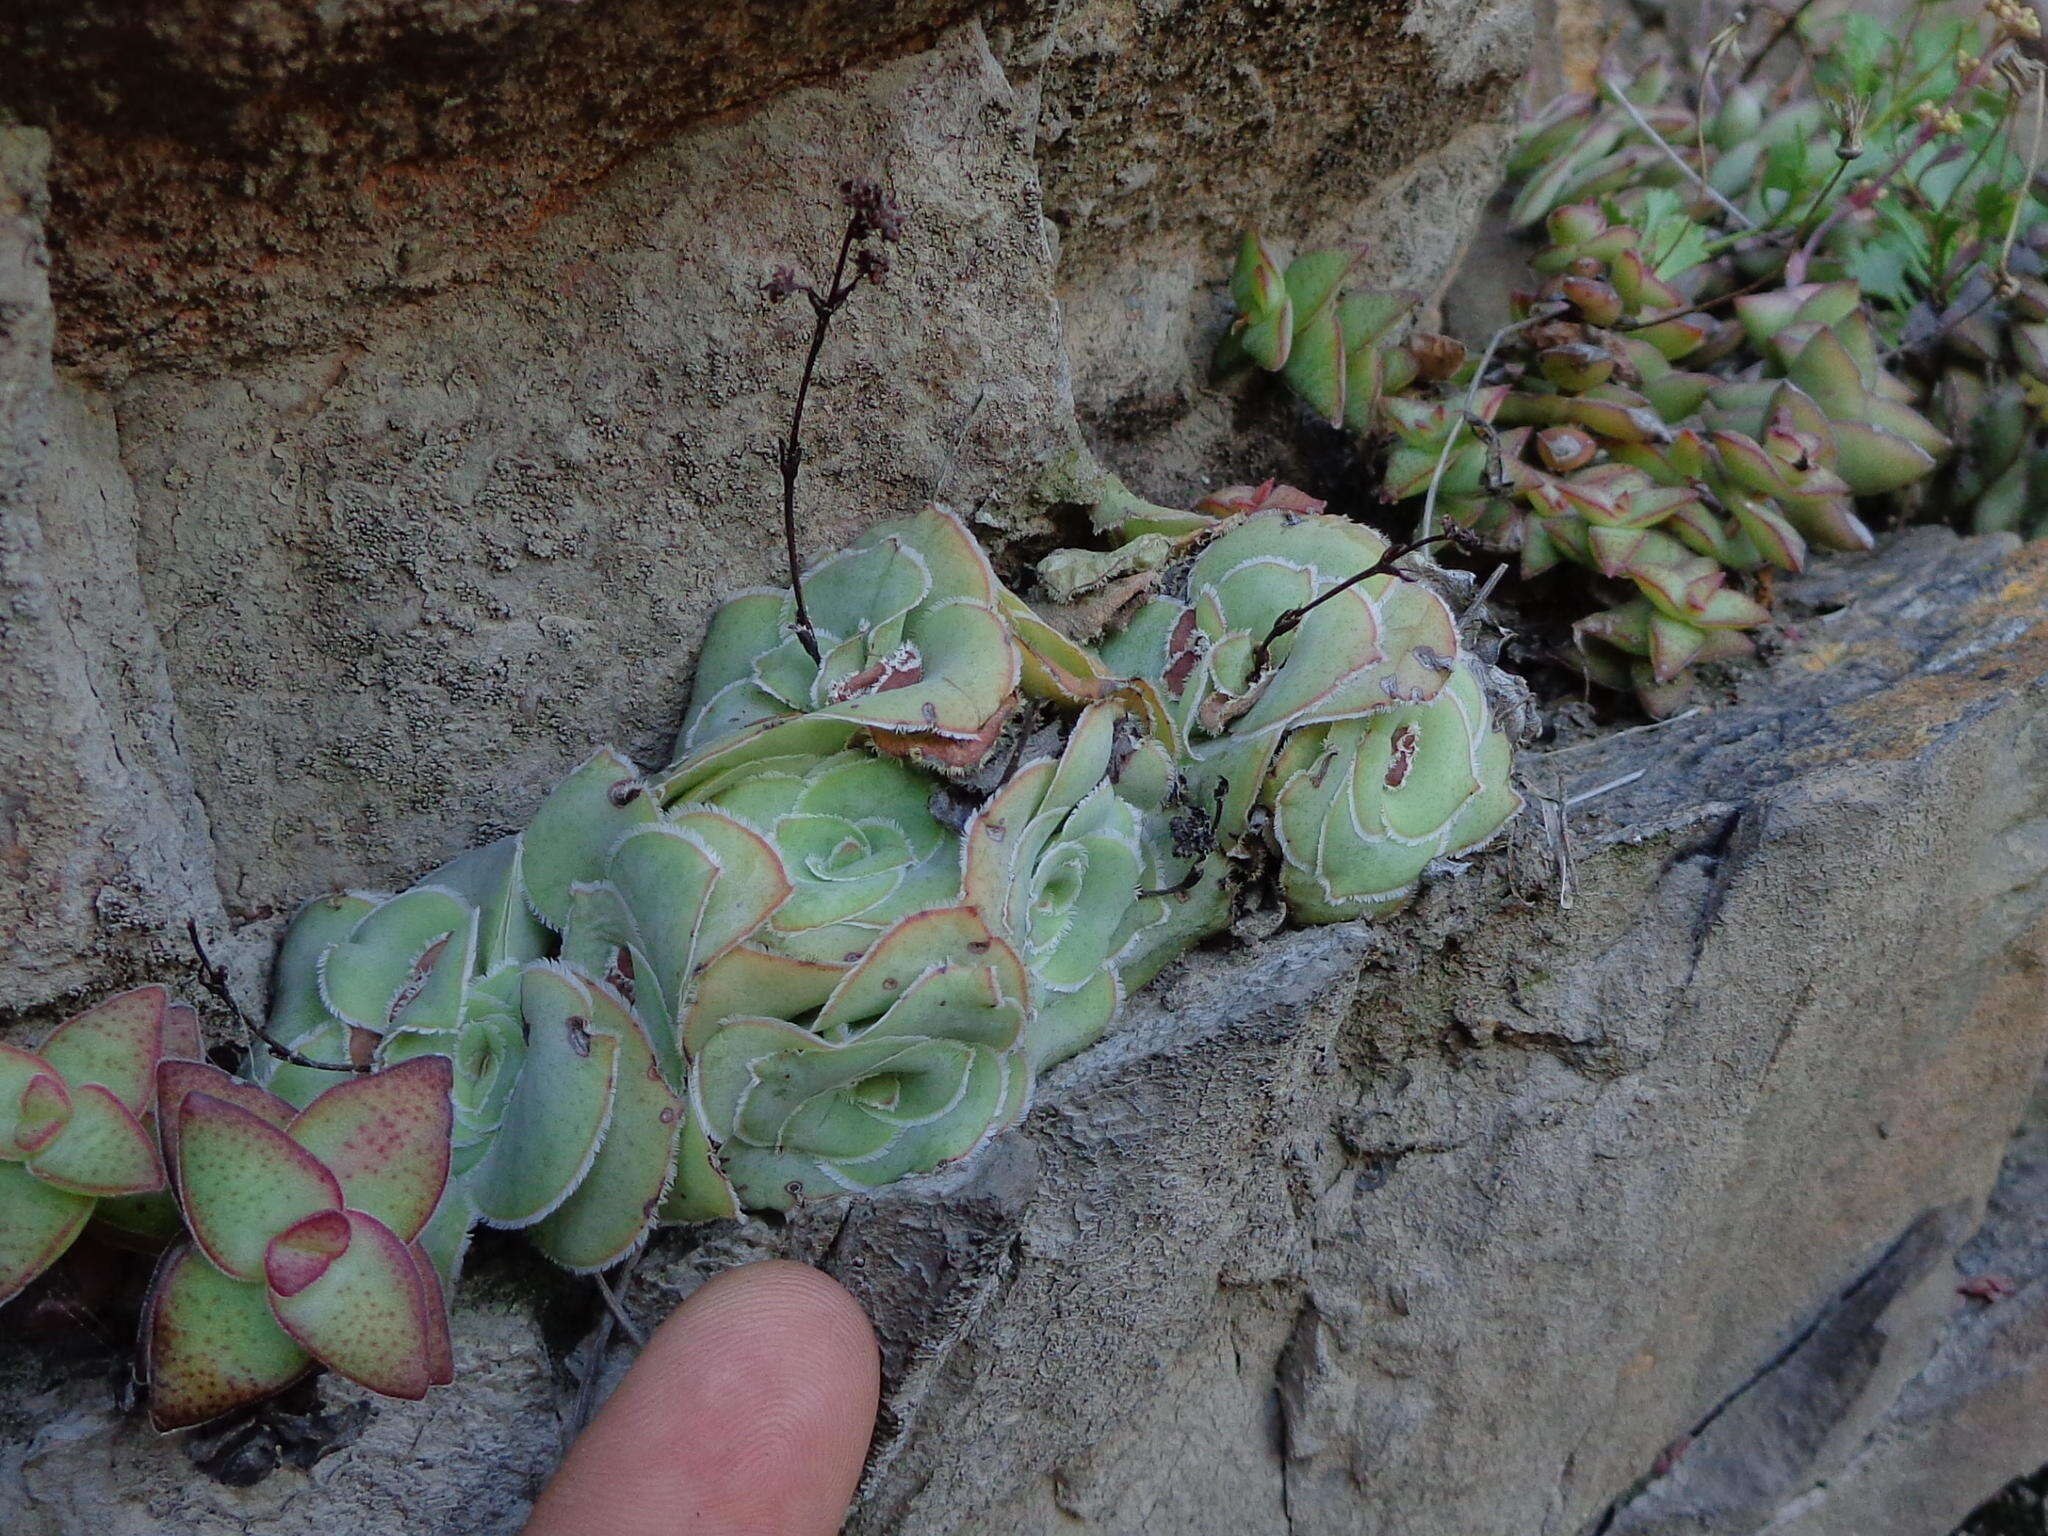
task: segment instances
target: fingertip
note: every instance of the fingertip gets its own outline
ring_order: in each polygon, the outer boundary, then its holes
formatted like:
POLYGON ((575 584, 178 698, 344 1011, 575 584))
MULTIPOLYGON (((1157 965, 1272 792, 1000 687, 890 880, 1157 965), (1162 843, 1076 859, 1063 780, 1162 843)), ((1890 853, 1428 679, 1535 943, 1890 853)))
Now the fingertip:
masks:
POLYGON ((575 1446, 535 1511, 527 1536, 561 1536, 594 1528, 629 1536, 687 1532, 692 1536, 828 1536, 839 1529, 865 1459, 879 1397, 879 1351, 872 1328, 855 1299, 823 1272, 786 1261, 766 1261, 726 1272, 704 1285, 659 1328, 617 1391, 575 1446))

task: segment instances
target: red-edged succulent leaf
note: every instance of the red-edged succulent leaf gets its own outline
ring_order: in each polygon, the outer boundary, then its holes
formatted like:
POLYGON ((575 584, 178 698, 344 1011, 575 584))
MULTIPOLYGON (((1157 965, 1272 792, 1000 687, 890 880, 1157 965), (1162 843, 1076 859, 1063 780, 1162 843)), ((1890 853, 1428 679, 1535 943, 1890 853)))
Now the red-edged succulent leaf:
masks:
POLYGON ((0 1159, 21 1160, 41 1149, 61 1130, 70 1113, 70 1096, 59 1073, 38 1055, 0 1043, 0 1159))
POLYGON ((445 1290, 436 1261, 421 1243, 407 1245, 422 1289, 423 1303, 427 1316, 427 1330, 430 1352, 428 1362, 429 1385, 444 1386, 453 1383, 455 1372, 445 1290))
POLYGON ((307 1284, 290 1295, 271 1289, 271 1309, 288 1334, 324 1365, 376 1392, 407 1399, 422 1398, 433 1382, 441 1350, 435 1331, 445 1332, 445 1318, 432 1314, 413 1253, 385 1224, 366 1214, 350 1210, 343 1214, 350 1230, 345 1245, 307 1284))
POLYGON ((265 1252, 264 1267, 266 1282, 272 1292, 283 1297, 295 1296, 315 1281, 348 1249, 352 1234, 349 1218, 341 1210, 324 1210, 304 1218, 272 1239, 265 1252))
POLYGON ((30 1171, 45 1181, 76 1194, 95 1197, 142 1194, 164 1187, 164 1176, 154 1139, 133 1112, 108 1088, 88 1082, 72 1091, 70 1116, 63 1129, 27 1162, 30 1171))
POLYGON ((108 998, 59 1025, 42 1046, 39 1054, 74 1088, 90 1083, 101 1085, 138 1116, 152 1103, 156 1063, 163 1055, 165 1016, 171 1000, 164 987, 150 984, 108 998))
POLYGON ((199 1090, 233 1103, 281 1129, 288 1126, 298 1111, 293 1105, 260 1086, 234 1076, 201 1060, 167 1059, 157 1069, 155 1115, 165 1163, 174 1180, 178 1153, 179 1111, 187 1094, 199 1090))
POLYGON ((237 1281, 217 1270, 193 1244, 182 1244, 168 1251, 159 1265, 144 1311, 144 1368, 148 1383, 151 1420, 159 1431, 168 1431, 200 1424, 269 1396, 296 1381, 313 1364, 309 1356, 276 1322, 263 1285, 237 1281))
POLYGON ((375 1216, 408 1243, 417 1237, 438 1204, 448 1175, 453 1128, 451 1060, 443 1055, 418 1056, 381 1072, 352 1078, 325 1091, 290 1123, 288 1136, 315 1156, 338 1181, 347 1207, 375 1216))
POLYGON ((341 1185, 316 1157, 258 1114, 205 1091, 186 1093, 178 1111, 177 1187, 193 1236, 215 1265, 235 1280, 256 1281, 263 1279, 265 1252, 273 1238, 311 1213, 343 1207, 341 1185))
POLYGON ((204 1054, 204 1041, 199 1013, 189 1005, 173 1001, 165 1010, 161 1038, 163 1059, 200 1060, 204 1054))
POLYGON ((96 1204, 92 1198, 71 1193, 42 1181, 18 1163, 0 1161, 0 1304, 12 1298, 66 1252, 88 1221, 96 1204))

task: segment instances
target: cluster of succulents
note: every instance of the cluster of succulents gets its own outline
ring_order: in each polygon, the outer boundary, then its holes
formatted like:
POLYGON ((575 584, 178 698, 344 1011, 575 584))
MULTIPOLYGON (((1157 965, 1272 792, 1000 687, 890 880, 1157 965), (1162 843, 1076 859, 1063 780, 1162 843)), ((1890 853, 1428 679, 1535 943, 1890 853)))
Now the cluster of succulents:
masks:
POLYGON ((155 1423, 167 1429, 209 1421, 325 1367, 388 1396, 419 1397, 452 1373, 446 1304, 475 1226, 520 1230, 555 1265, 596 1274, 627 1259, 659 1224, 715 1220, 874 1188, 961 1158, 1023 1117, 1039 1075, 1103 1037, 1129 990, 1273 894, 1303 923, 1383 913, 1413 894, 1428 868, 1481 846, 1517 811, 1510 752, 1446 602, 1373 533, 1271 484, 1222 492, 1191 512, 1161 509, 1125 575, 1127 621, 1095 646, 1064 632, 1005 587, 959 518, 937 507, 879 527, 802 577, 811 655, 794 589, 742 593, 712 619, 673 762, 647 773, 613 749, 595 751, 550 793, 522 833, 462 855, 403 892, 324 894, 300 909, 279 946, 267 1023, 238 1076, 202 1059, 197 1016, 154 987, 122 995, 61 1026, 37 1052, 0 1047, 0 1301, 21 1292, 96 1218, 163 1252, 144 1312, 143 1361, 155 1423))
POLYGON ((1902 30, 1856 14, 1780 26, 1761 46, 1791 40, 1805 56, 1778 86, 1753 85, 1727 48, 1740 22, 1688 70, 1656 58, 1630 78, 1556 101, 1530 124, 1510 159, 1511 225, 1543 232, 1529 288, 1512 295, 1512 321, 1476 360, 1456 341, 1411 331, 1412 294, 1345 292, 1352 256, 1314 251, 1283 264, 1256 232, 1246 236, 1230 287, 1239 314, 1218 352, 1219 369, 1278 371, 1317 416, 1386 444, 1382 497, 1414 507, 1425 535, 1445 524, 1516 560, 1523 578, 1574 569, 1590 591, 1561 659, 1661 716, 1687 702, 1696 665, 1744 657, 1769 618, 1773 573, 1802 570, 1812 551, 1869 549, 1873 505, 1895 517, 1933 513, 1981 530, 2036 531, 2048 470, 2048 293, 2040 278, 2048 221, 2021 120, 2048 107, 2048 78, 2029 58, 2040 24, 2027 7, 2003 3, 1983 12, 1922 0, 1902 30))
POLYGON ((1549 104, 1526 128, 1508 160, 1513 225, 1533 228, 1558 208, 1590 201, 1611 205, 1625 222, 1663 222, 1674 250, 1719 263, 1744 279, 1855 280, 1867 296, 1888 344, 1896 341, 1911 312, 1931 298, 1945 304, 1973 274, 2007 261, 2013 235, 2039 221, 2042 206, 2030 129, 2041 83, 2033 58, 2041 31, 2040 16, 2019 0, 1915 0, 1895 22, 1859 11, 1803 12, 1793 27, 1765 23, 1749 41, 1788 64, 1774 81, 1763 57, 1740 58, 1740 28, 1685 64, 1654 56, 1625 81, 1609 74, 1593 92, 1568 93, 1549 104))
POLYGON ((1927 338, 1914 352, 1912 367, 1928 398, 1927 413, 1955 436, 1955 451, 1926 491, 1926 513, 1981 533, 2014 532, 2031 539, 2048 533, 2048 282, 2043 281, 2048 225, 2013 253, 2009 278, 2003 283, 1977 273, 1941 312, 1929 305, 1914 314, 1909 339, 1927 338))
MULTIPOLYGON (((1364 380, 1408 377, 1408 391, 1378 395, 1372 412, 1391 437, 1381 492, 1389 500, 1414 502, 1491 548, 1514 555, 1525 578, 1565 565, 1591 573, 1602 605, 1577 624, 1570 659, 1597 682, 1632 691, 1651 713, 1668 713, 1688 695, 1690 666, 1749 654, 1749 633, 1768 620, 1760 573, 1803 569, 1810 549, 1863 550, 1873 543, 1854 499, 1893 491, 1927 474, 1947 441, 1910 403, 1914 390, 1886 371, 1856 285, 1843 279, 1733 296, 1731 319, 1714 318, 1672 280, 1656 239, 1584 203, 1548 216, 1549 243, 1533 257, 1539 284, 1515 296, 1515 322, 1483 360, 1435 337, 1360 342, 1383 361, 1352 368, 1364 380)), ((1278 269, 1255 235, 1239 270, 1278 269)), ((1247 310, 1229 348, 1260 321, 1247 310)))

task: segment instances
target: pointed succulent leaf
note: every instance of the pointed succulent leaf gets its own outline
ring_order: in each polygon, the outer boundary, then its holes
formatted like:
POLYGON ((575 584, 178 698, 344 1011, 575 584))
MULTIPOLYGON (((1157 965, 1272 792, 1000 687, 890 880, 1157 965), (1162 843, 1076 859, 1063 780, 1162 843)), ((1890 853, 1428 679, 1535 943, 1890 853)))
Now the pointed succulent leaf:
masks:
POLYGON ((118 994, 65 1021, 45 1040, 38 1053, 73 1088, 92 1083, 102 1086, 131 1111, 142 1113, 153 1099, 155 1068, 164 1053, 165 1016, 172 1002, 165 988, 151 984, 118 994))
POLYGON ((71 1114, 71 1097, 60 1074, 37 1054, 0 1043, 0 1160, 22 1160, 40 1150, 61 1131, 71 1114))
POLYGON ((151 1420, 160 1432, 195 1426, 259 1401, 287 1387, 312 1367, 312 1359, 281 1327, 272 1313, 264 1284, 234 1280, 213 1266, 195 1244, 171 1247, 160 1262, 144 1310, 144 1362, 151 1420))
POLYGON ((1708 631, 1698 626, 1672 619, 1660 613, 1653 613, 1649 619, 1650 657, 1654 678, 1660 684, 1670 682, 1699 656, 1706 642, 1708 631))
POLYGON ((94 1213, 94 1198, 69 1192, 41 1179, 17 1162, 0 1162, 0 1305, 13 1298, 68 1250, 94 1213))
POLYGON ((1736 496, 1728 503, 1741 528, 1768 563, 1784 570, 1798 572, 1805 568, 1807 542, 1789 520, 1768 501, 1758 497, 1736 496))
POLYGON ((137 1117, 117 1096, 97 1083, 87 1083, 71 1090, 69 1115, 61 1130, 26 1161, 29 1171, 47 1183, 81 1196, 106 1197, 142 1194, 164 1187, 164 1175, 155 1140, 137 1117))
POLYGON ((1341 286, 1361 257, 1362 251, 1329 250, 1299 255, 1286 268, 1284 279, 1289 297, 1294 307, 1298 335, 1307 317, 1326 309, 1334 313, 1341 286))
POLYGON ((431 1309, 413 1252, 389 1228, 372 1216, 354 1210, 315 1218, 294 1229, 302 1256, 283 1261, 270 1278, 270 1306, 278 1322, 300 1347, 337 1373, 386 1396, 417 1400, 434 1384, 436 1360, 445 1354, 446 1319, 431 1309), (304 1283, 289 1293, 276 1283, 281 1277, 304 1283))
POLYGON ((405 1243, 415 1239, 440 1201, 448 1174, 453 1122, 453 1066, 446 1055, 424 1055, 330 1088, 295 1117, 288 1129, 289 1138, 312 1154, 335 1177, 348 1208, 377 1217, 405 1243))
POLYGON ((1297 327, 1283 372, 1285 379, 1319 417, 1333 425, 1343 425, 1346 412, 1348 367, 1344 338, 1335 304, 1325 303, 1304 314, 1299 304, 1296 309, 1297 327))
POLYGON ((455 1365, 446 1288, 434 1256, 421 1241, 407 1246, 420 1287, 426 1345, 424 1360, 429 1386, 447 1386, 455 1381, 455 1365))
POLYGON ((1930 452, 1908 438, 1859 420, 1841 420, 1832 424, 1837 453, 1837 467, 1850 492, 1856 495, 1876 495, 1900 489, 1921 479, 1933 470, 1935 462, 1930 452))
POLYGON ((232 1075, 203 1061, 171 1059, 160 1064, 156 1078, 155 1121, 166 1166, 175 1180, 179 1146, 182 1102, 193 1091, 202 1091, 247 1110, 280 1130, 288 1126, 297 1112, 297 1107, 262 1087, 232 1075))
POLYGON ((292 1141, 286 1133, 243 1107, 199 1089, 185 1094, 178 1108, 176 1185, 194 1237, 210 1260, 229 1277, 245 1281, 262 1280, 265 1249, 277 1234, 314 1212, 342 1208, 340 1184, 313 1154, 292 1141))
POLYGON ((266 1249, 264 1263, 266 1282, 272 1292, 283 1297, 294 1296, 318 1279, 347 1250, 353 1232, 346 1214, 340 1210, 324 1210, 309 1215, 273 1238, 266 1249))

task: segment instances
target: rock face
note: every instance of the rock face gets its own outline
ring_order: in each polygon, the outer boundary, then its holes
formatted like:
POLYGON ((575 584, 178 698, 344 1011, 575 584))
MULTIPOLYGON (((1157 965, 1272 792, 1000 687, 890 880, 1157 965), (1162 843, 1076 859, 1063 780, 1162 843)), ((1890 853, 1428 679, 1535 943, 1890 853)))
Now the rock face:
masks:
POLYGON ((602 738, 651 759, 668 744, 702 621, 716 601, 780 568, 770 444, 782 427, 808 319, 758 292, 775 266, 830 261, 844 177, 889 179, 913 217, 887 287, 862 294, 831 339, 808 420, 804 523, 812 551, 939 494, 1001 536, 1050 533, 1042 475, 1072 466, 1081 412, 1131 430, 1129 367, 1143 370, 1158 495, 1250 470, 1227 403, 1200 387, 1232 246, 1247 219, 1318 239, 1340 226, 1375 236, 1388 275, 1438 282, 1477 206, 1515 46, 1512 5, 1314 3, 1283 17, 1235 0, 968 3, 747 0, 186 0, 169 7, 30 2, 0 16, 0 53, 26 63, 8 82, 7 185, 8 344, 7 536, 9 839, 25 878, 6 915, 0 1008, 27 1009, 179 959, 188 915, 255 979, 280 914, 323 888, 399 881, 525 819, 548 784, 602 738), (1435 188, 1427 219, 1406 218, 1403 188, 1435 188), (87 676, 93 658, 120 657, 118 680, 87 676), (1148 273, 1143 305, 1122 297, 1130 272, 1148 273))
MULTIPOLYGON (((861 295, 825 356, 802 505, 813 548, 937 494, 1024 550, 1057 534, 1091 447, 1153 496, 1318 460, 1270 394, 1226 398, 1203 385, 1229 249, 1246 220, 1300 245, 1369 235, 1378 278, 1436 287, 1486 187, 1519 13, 1472 0, 1348 3, 587 0, 189 0, 152 8, 31 0, 0 19, 20 127, 0 130, 1 1009, 27 1029, 83 991, 176 970, 192 918, 255 988, 282 913, 325 886, 398 881, 526 818, 547 783, 602 738, 659 757, 708 607, 778 568, 769 463, 802 323, 757 294, 773 265, 827 255, 842 176, 887 174, 915 220, 888 287, 861 295)), ((1939 1536, 1996 1485, 2048 1457, 2048 1243, 2040 1219, 2046 1135, 2026 1108, 2048 1044, 2048 552, 1921 532, 1801 583, 1786 651, 1713 712, 1527 757, 1537 804, 1515 840, 1399 918, 1197 954, 1134 1003, 1114 1037, 1053 1075, 1028 1123, 962 1169, 855 1204, 665 1236, 640 1266, 631 1304, 653 1318, 722 1266, 776 1252, 824 1263, 864 1297, 886 1341, 888 1402, 852 1530, 867 1536, 1037 1532, 1939 1536)), ((43 1533, 515 1531, 586 1393, 622 1370, 579 1289, 486 1242, 460 1297, 457 1385, 416 1406, 381 1402, 346 1449, 236 1489, 117 1411, 110 1362, 0 1342, 0 1530, 43 1533)))

